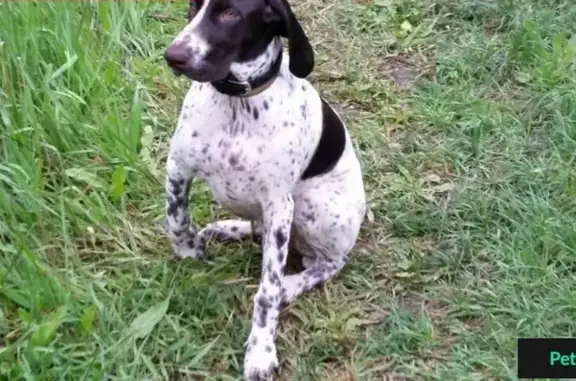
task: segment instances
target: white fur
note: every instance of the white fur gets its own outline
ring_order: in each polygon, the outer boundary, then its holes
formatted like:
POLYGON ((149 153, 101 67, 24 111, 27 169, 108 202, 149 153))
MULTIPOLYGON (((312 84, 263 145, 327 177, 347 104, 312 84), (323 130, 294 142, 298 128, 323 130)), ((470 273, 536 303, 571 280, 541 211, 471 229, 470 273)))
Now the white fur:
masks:
MULTIPOLYGON (((253 322, 248 340, 244 368, 245 378, 250 381, 269 379, 277 363, 275 336, 280 305, 291 302, 304 292, 334 276, 344 265, 356 241, 365 213, 365 195, 360 165, 347 132, 345 150, 337 164, 330 172, 303 181, 299 178, 312 159, 321 135, 323 119, 321 101, 318 93, 306 80, 297 78, 290 73, 286 55, 278 76, 269 88, 258 94, 244 99, 220 94, 209 84, 193 83, 185 98, 177 129, 172 138, 167 167, 167 213, 166 228, 175 256, 205 258, 204 250, 207 237, 213 234, 239 239, 250 234, 249 219, 257 222, 257 233, 262 234, 263 254, 262 275, 259 288, 254 298, 253 322), (187 185, 194 176, 207 182, 216 201, 243 220, 215 221, 197 234, 187 212, 188 200, 187 185), (307 269, 299 274, 284 276, 283 271, 288 253, 288 243, 302 253, 307 269), (255 119, 254 108, 259 115, 255 119)), ((268 66, 271 57, 282 48, 277 38, 265 53, 250 64, 234 64, 231 71, 239 77, 248 78, 255 71, 268 66)), ((197 36, 191 39, 199 47, 201 39, 197 36)))
POLYGON ((192 20, 174 39, 173 43, 183 42, 190 50, 192 52, 191 57, 192 62, 190 62, 191 66, 202 66, 205 59, 210 50, 210 46, 201 32, 199 25, 202 19, 206 16, 207 4, 210 0, 206 0, 205 5, 201 8, 196 16, 192 20))

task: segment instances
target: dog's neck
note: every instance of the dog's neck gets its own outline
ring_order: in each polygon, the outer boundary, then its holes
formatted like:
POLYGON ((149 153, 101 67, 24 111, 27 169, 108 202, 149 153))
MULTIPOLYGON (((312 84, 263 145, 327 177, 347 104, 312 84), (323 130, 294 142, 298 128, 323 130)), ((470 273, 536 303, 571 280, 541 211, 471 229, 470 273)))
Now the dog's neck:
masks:
POLYGON ((282 62, 282 45, 281 40, 277 37, 272 37, 272 40, 263 41, 268 44, 262 44, 259 52, 254 50, 250 52, 249 56, 240 62, 236 62, 231 65, 229 74, 222 80, 211 82, 212 86, 219 92, 226 95, 236 97, 248 97, 256 95, 265 90, 273 83, 280 71, 282 62))
POLYGON ((235 62, 231 64, 230 71, 239 81, 249 81, 257 78, 268 72, 272 67, 278 57, 282 52, 282 44, 279 37, 273 37, 272 39, 261 53, 256 55, 255 57, 241 62, 235 62))

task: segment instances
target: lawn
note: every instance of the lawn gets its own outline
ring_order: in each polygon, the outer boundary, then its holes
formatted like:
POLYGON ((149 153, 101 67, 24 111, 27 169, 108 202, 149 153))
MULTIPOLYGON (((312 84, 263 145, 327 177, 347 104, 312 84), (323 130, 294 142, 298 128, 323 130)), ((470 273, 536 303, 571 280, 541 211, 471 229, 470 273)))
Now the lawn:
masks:
MULTIPOLYGON (((293 0, 294 8, 315 47, 317 65, 310 79, 346 118, 363 165, 370 210, 349 265, 334 280, 299 299, 282 313, 279 329, 280 380, 385 381, 516 380, 516 337, 576 336, 576 5, 570 0, 293 0)), ((162 60, 163 50, 185 22, 186 2, 70 1, 5 1, 0 7, 0 380, 240 380, 243 351, 260 271, 261 249, 254 243, 209 246, 210 262, 176 261, 157 225, 163 221, 163 177, 167 147, 188 82, 171 74, 162 60)), ((195 218, 200 225, 227 214, 212 201, 206 187, 198 182, 193 190, 195 218)))

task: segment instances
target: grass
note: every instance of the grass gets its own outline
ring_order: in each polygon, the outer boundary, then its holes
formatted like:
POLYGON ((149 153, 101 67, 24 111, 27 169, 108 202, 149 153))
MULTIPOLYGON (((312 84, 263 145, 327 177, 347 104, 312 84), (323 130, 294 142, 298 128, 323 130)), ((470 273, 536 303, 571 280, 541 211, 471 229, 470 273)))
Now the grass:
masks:
MULTIPOLYGON (((363 162, 370 211, 350 264, 335 280, 303 297, 282 314, 278 341, 282 380, 390 381, 411 380, 516 380, 515 339, 525 336, 572 336, 576 334, 576 172, 574 166, 576 147, 576 6, 568 0, 356 0, 301 0, 294 7, 316 48, 317 66, 310 79, 345 116, 363 162)), ((0 3, 0 260, 0 380, 240 380, 244 341, 249 329, 252 298, 259 278, 259 248, 251 243, 211 246, 211 263, 172 260, 167 241, 155 228, 163 216, 163 167, 167 146, 187 82, 171 75, 160 58, 164 48, 184 22, 186 2, 5 2, 0 3)), ((201 183, 194 188, 194 213, 200 225, 223 215, 201 183)))

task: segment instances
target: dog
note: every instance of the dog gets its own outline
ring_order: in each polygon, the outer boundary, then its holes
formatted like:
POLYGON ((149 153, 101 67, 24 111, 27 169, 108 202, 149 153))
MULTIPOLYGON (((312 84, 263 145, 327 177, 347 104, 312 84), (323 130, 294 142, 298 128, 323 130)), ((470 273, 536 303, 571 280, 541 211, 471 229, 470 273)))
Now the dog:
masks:
POLYGON ((309 40, 286 0, 194 0, 189 3, 188 22, 165 50, 164 59, 176 75, 183 75, 192 80, 182 106, 175 131, 172 136, 166 167, 166 214, 165 229, 175 256, 206 260, 206 244, 208 240, 237 241, 255 234, 261 239, 263 253, 261 278, 254 300, 252 323, 246 346, 243 371, 245 379, 252 381, 272 379, 278 364, 275 340, 279 311, 303 293, 335 276, 345 265, 356 241, 366 213, 366 203, 361 164, 352 145, 351 137, 341 117, 306 79, 314 67, 314 52, 309 40), (239 218, 216 221, 197 231, 188 210, 191 180, 198 177, 207 183, 215 200, 239 218), (284 273, 289 247, 302 255, 303 271, 289 275, 284 273), (288 40, 288 55, 283 52, 282 37, 288 40))

